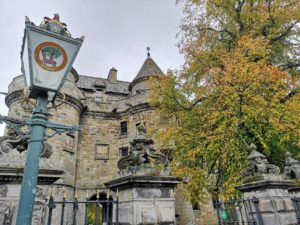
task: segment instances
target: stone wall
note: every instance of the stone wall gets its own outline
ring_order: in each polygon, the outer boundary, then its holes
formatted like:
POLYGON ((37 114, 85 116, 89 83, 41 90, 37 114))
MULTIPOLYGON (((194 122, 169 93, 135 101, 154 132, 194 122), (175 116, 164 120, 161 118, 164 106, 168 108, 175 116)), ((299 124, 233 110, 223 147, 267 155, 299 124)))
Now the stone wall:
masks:
POLYGON ((119 119, 111 119, 99 116, 95 113, 87 116, 83 115, 80 122, 83 126, 83 129, 80 134, 78 145, 78 159, 76 171, 76 186, 80 189, 95 188, 95 189, 103 187, 103 183, 113 179, 117 173, 117 162, 120 158, 120 148, 125 147, 129 147, 129 141, 131 141, 136 134, 136 124, 147 121, 148 117, 154 113, 153 111, 148 109, 132 115, 127 115, 123 116, 119 119), (97 158, 96 149, 97 145, 103 146, 108 148, 108 153, 107 158, 97 158), (120 134, 120 122, 127 121, 128 130, 126 134, 120 134))

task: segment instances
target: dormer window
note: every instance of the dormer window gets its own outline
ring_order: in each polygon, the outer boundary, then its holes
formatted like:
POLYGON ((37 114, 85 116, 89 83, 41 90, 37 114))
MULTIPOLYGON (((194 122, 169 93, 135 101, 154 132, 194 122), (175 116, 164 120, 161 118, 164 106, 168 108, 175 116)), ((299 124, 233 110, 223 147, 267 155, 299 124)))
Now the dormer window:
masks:
POLYGON ((94 83, 94 85, 97 90, 101 90, 105 89, 106 85, 102 79, 96 79, 94 83))

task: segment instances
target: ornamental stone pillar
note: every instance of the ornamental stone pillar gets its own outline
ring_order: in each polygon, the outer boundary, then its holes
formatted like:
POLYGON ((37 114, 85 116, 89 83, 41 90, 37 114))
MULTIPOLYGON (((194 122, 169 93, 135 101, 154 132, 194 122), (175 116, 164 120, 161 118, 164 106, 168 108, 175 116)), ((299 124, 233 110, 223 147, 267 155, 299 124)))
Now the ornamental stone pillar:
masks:
MULTIPOLYGON (((153 147, 153 140, 146 136, 145 129, 142 125, 139 125, 138 130, 138 134, 135 139, 131 142, 131 146, 129 155, 122 158, 118 161, 119 175, 117 179, 110 181, 105 184, 108 188, 118 193, 119 203, 119 224, 126 224, 135 225, 142 224, 175 224, 175 207, 174 188, 182 181, 178 178, 170 176, 168 172, 168 161, 164 156, 157 154, 155 149, 153 147)), ((116 215, 114 215, 114 220, 116 220, 116 215)))
POLYGON ((248 157, 248 166, 244 173, 243 184, 237 187, 237 190, 242 191, 244 199, 256 199, 249 205, 259 213, 252 214, 257 224, 262 225, 288 225, 297 224, 296 212, 291 198, 288 189, 294 186, 290 180, 284 180, 284 176, 280 174, 280 168, 269 163, 266 156, 256 151, 256 147, 251 143, 252 152, 248 157))

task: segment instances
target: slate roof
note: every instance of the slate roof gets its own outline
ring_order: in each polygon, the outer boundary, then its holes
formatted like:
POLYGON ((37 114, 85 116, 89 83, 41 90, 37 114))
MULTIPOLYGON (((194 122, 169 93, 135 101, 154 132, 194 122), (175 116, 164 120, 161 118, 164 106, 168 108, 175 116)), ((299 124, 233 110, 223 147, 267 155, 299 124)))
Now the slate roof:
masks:
POLYGON ((104 88, 106 93, 111 93, 128 94, 130 93, 128 89, 129 83, 130 82, 120 81, 115 82, 117 83, 112 83, 106 79, 97 77, 92 77, 83 75, 79 75, 79 79, 77 83, 78 88, 91 91, 95 90, 95 81, 97 86, 98 83, 105 84, 105 88, 104 88))
POLYGON ((162 71, 152 58, 151 58, 149 54, 147 58, 144 62, 144 63, 138 73, 134 79, 130 84, 129 86, 129 90, 132 90, 132 87, 140 80, 147 77, 155 76, 159 76, 163 75, 163 73, 162 71))
POLYGON ((149 54, 148 56, 138 73, 132 82, 118 81, 116 83, 112 83, 108 80, 104 78, 86 76, 84 75, 79 75, 79 79, 77 83, 78 88, 91 91, 95 90, 97 87, 105 89, 105 93, 110 93, 129 94, 132 87, 136 83, 141 79, 151 76, 158 76, 163 75, 162 71, 152 58, 151 58, 149 54))
POLYGON ((136 76, 133 81, 137 80, 141 78, 147 77, 155 75, 163 75, 163 73, 162 71, 152 58, 149 56, 148 56, 137 75, 136 76))

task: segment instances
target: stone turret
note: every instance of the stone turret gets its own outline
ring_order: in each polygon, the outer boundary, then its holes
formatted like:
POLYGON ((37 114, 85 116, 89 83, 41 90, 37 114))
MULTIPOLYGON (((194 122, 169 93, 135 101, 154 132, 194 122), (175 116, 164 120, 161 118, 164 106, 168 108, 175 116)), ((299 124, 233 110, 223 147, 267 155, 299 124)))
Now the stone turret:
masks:
POLYGON ((147 58, 144 62, 141 68, 136 76, 129 86, 129 91, 131 91, 132 95, 139 94, 142 90, 146 90, 150 88, 148 87, 147 86, 147 80, 151 77, 158 77, 163 75, 163 72, 151 57, 149 52, 150 48, 147 48, 148 52, 147 54, 147 58))

